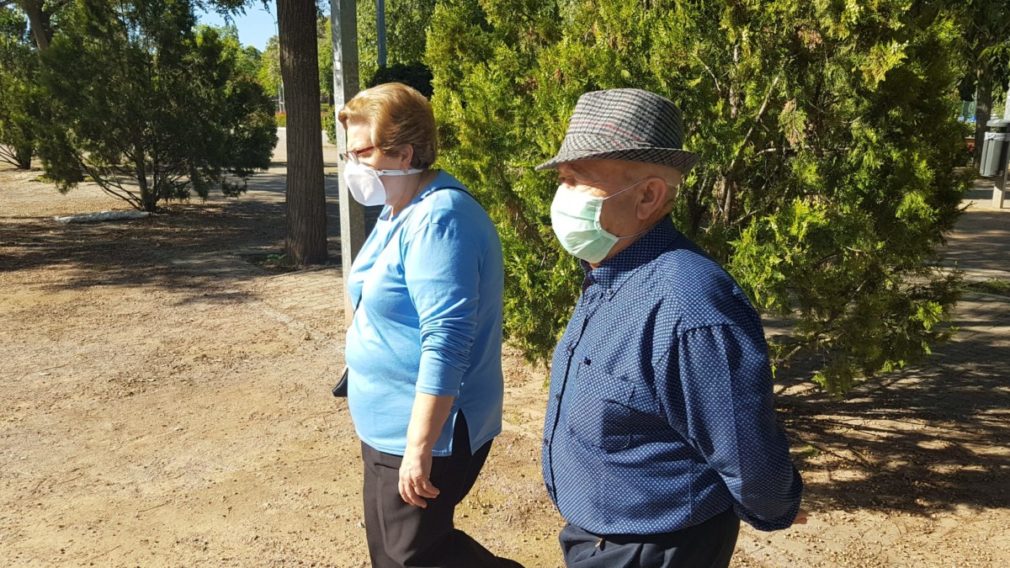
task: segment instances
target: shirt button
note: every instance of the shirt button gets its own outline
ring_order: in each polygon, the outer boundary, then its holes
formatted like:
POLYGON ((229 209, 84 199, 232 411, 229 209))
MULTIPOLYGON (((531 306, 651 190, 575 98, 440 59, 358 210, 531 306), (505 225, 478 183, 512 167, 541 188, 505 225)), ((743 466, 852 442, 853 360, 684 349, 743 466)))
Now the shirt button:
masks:
POLYGON ((575 349, 573 345, 571 344, 569 344, 566 349, 568 354, 570 355, 573 354, 575 349))
POLYGON ((583 363, 588 366, 591 365, 591 359, 587 357, 585 357, 583 363))
POLYGON ((549 442, 548 438, 545 437, 543 440, 543 443, 545 446, 549 444, 549 442))
POLYGON ((562 397, 563 396, 559 393, 558 393, 554 395, 555 400, 560 401, 562 397))

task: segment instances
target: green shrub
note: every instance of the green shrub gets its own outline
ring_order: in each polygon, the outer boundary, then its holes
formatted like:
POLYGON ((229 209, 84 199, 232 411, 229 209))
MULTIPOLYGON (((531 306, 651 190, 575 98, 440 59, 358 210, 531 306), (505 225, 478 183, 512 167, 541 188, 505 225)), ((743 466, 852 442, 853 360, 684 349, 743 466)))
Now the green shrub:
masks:
POLYGON ((332 106, 328 104, 323 104, 321 107, 321 123, 324 131, 330 144, 337 145, 336 130, 336 125, 337 123, 335 113, 332 106))
POLYGON ((958 28, 951 17, 934 7, 903 0, 878 0, 871 11, 858 3, 793 0, 726 2, 626 1, 446 0, 436 7, 425 56, 434 76, 434 103, 443 145, 442 163, 473 189, 499 225, 507 266, 506 333, 532 359, 546 362, 579 291, 580 269, 558 246, 548 224, 550 202, 557 183, 554 173, 533 172, 533 167, 556 152, 577 97, 588 90, 636 86, 669 96, 685 111, 687 146, 703 158, 683 185, 674 217, 679 228, 727 266, 761 311, 793 317, 792 335, 773 344, 778 366, 801 353, 817 363, 816 381, 835 394, 847 391, 857 379, 899 367, 929 352, 930 344, 947 337, 943 326, 958 295, 957 279, 930 268, 935 252, 956 219, 965 181, 953 173, 963 151, 961 132, 949 110, 956 94, 958 28))
POLYGON ((204 26, 194 30, 195 18, 190 3, 165 0, 113 4, 97 0, 82 0, 68 7, 59 32, 42 57, 41 85, 48 100, 39 130, 39 153, 47 173, 65 192, 80 180, 82 170, 107 192, 142 210, 154 211, 162 200, 186 198, 193 192, 204 198, 215 185, 227 195, 235 195, 245 190, 244 180, 256 170, 268 168, 276 137, 273 100, 240 63, 242 52, 236 37, 204 26))
POLYGON ((397 63, 386 67, 378 68, 375 73, 366 84, 368 88, 387 82, 399 82, 412 87, 417 90, 427 98, 431 98, 433 94, 432 75, 427 66, 422 63, 397 63))

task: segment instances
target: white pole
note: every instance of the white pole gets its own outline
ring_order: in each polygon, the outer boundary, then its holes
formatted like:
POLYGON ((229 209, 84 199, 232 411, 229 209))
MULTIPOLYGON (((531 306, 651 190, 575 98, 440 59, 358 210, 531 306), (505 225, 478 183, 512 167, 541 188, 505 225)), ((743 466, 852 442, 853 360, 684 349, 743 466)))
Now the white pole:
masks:
MULTIPOLYGON (((1010 165, 1004 163, 1004 173, 1001 179, 998 179, 994 185, 992 207, 996 209, 1002 209, 1004 203, 1009 172, 1007 171, 1010 165)), ((1006 101, 1004 107, 1004 121, 1010 121, 1010 88, 1008 88, 1006 101)))
POLYGON ((1010 121, 1010 87, 1008 87, 1007 94, 1007 99, 1004 106, 1004 120, 1010 121))
POLYGON ((385 4, 384 0, 376 0, 376 15, 377 37, 377 50, 378 66, 380 69, 386 67, 387 61, 386 38, 385 13, 385 4))
MULTIPOLYGON (((283 79, 278 81, 278 91, 277 95, 278 99, 278 112, 286 115, 286 110, 284 96, 284 90, 283 79)), ((275 16, 275 36, 278 42, 278 48, 277 53, 278 59, 277 63, 278 75, 280 75, 280 62, 281 54, 279 46, 279 21, 275 16)))
MULTIPOLYGON (((333 112, 337 112, 359 91, 358 78, 358 55, 355 0, 331 0, 331 22, 333 53, 334 99, 333 112)), ((340 217, 341 263, 344 283, 349 279, 351 266, 365 239, 364 208, 351 198, 341 176, 338 176, 340 217)), ((336 121, 337 126, 338 170, 342 174, 344 166, 344 156, 347 150, 346 133, 340 122, 336 121)), ((353 308, 348 297, 345 293, 345 321, 348 326, 353 315, 353 308)))

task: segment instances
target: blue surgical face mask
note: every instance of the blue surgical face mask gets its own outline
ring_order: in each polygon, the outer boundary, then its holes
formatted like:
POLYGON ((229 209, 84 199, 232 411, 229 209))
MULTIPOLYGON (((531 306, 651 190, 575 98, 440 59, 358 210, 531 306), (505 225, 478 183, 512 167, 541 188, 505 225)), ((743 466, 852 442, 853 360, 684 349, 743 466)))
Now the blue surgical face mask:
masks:
POLYGON ((614 235, 603 228, 600 222, 604 202, 633 188, 646 179, 641 179, 604 198, 572 189, 563 183, 559 186, 551 206, 552 227, 563 248, 574 256, 594 265, 605 259, 619 239, 635 237, 639 234, 622 237, 614 235))

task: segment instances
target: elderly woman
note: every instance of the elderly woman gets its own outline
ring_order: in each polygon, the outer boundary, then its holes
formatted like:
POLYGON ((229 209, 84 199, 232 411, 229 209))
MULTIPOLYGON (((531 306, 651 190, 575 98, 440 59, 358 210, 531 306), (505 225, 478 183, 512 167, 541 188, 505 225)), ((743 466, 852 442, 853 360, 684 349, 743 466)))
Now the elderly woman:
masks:
POLYGON ((358 93, 337 115, 348 133, 344 180, 352 197, 364 205, 385 205, 374 228, 353 264, 346 290, 356 308, 347 338, 348 404, 362 446, 366 534, 373 567, 433 566, 486 567, 519 565, 497 557, 453 525, 454 509, 472 487, 488 455, 493 438, 501 431, 503 380, 501 367, 503 264, 500 241, 490 218, 458 180, 444 172, 431 169, 437 150, 435 122, 430 104, 418 91, 399 83, 386 83, 358 93))

